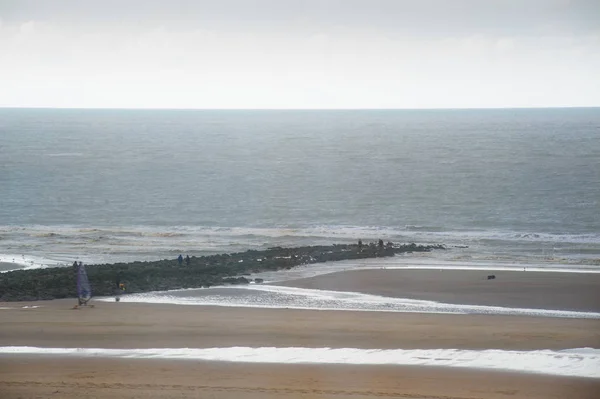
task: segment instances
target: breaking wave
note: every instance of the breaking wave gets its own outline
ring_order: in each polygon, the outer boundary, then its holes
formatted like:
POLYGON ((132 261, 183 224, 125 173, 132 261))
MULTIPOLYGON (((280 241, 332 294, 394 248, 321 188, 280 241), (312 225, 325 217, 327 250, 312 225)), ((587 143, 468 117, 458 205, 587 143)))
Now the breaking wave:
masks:
POLYGON ((600 259, 600 233, 577 234, 483 230, 479 231, 445 229, 438 226, 424 226, 408 225, 396 228, 360 226, 260 227, 153 226, 92 227, 72 226, 32 226, 0 226, 0 262, 11 262, 14 258, 16 264, 29 267, 33 258, 36 266, 70 264, 74 260, 82 260, 88 263, 107 263, 170 258, 180 253, 195 255, 262 249, 275 246, 298 246, 356 242, 359 238, 366 242, 381 239, 397 242, 439 243, 463 250, 454 250, 452 256, 475 256, 485 259, 515 259, 531 257, 550 256, 559 258, 600 259), (23 256, 29 259, 25 262, 21 261, 23 256))

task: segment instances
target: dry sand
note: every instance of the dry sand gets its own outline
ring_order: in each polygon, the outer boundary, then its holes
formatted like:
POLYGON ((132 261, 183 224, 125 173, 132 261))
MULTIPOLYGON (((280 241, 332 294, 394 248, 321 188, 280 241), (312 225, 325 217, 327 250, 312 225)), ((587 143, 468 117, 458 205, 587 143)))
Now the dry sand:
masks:
MULTIPOLYGON (((404 313, 295 310, 137 304, 131 303, 95 302, 95 308, 72 310, 74 299, 29 303, 0 303, 0 307, 13 308, 0 310, 0 346, 83 347, 118 348, 182 347, 275 346, 382 348, 411 348, 506 349, 526 350, 589 347, 600 348, 600 320, 509 316, 412 314, 404 313), (39 305, 34 309, 22 309, 26 305, 39 305)), ((73 358, 60 357, 0 355, 0 398, 173 398, 190 397, 213 398, 317 398, 338 397, 369 398, 374 397, 427 398, 599 398, 600 380, 426 367, 315 365, 270 365, 188 361, 73 358)), ((362 281, 363 293, 382 289, 390 280, 375 272, 355 274, 362 281)), ((327 281, 335 276, 322 276, 327 281)))
POLYGON ((579 273, 461 270, 394 270, 376 269, 339 272, 315 277, 278 283, 278 285, 315 289, 358 292, 385 296, 437 301, 448 303, 542 309, 600 312, 600 273, 579 273), (496 275, 495 279, 487 281, 487 275, 496 275))

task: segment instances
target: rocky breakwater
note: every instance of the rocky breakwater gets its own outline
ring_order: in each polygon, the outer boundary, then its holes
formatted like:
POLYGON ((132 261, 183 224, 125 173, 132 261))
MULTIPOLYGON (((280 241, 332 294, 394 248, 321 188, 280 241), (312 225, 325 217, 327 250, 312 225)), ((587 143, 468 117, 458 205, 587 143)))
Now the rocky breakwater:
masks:
MULTIPOLYGON (((208 287, 216 285, 235 284, 246 284, 250 282, 244 275, 266 271, 289 269, 301 265, 335 261, 393 256, 398 253, 427 252, 436 249, 446 249, 441 245, 421 245, 413 244, 401 245, 389 243, 384 244, 380 239, 379 243, 346 245, 312 246, 288 248, 277 247, 264 250, 249 250, 245 252, 198 257, 192 257, 183 262, 173 259, 155 261, 93 265, 86 266, 87 272, 94 296, 110 296, 118 292, 119 284, 125 284, 126 293, 136 293, 176 289, 208 287)), ((76 286, 76 271, 71 267, 52 268, 14 271, 0 274, 0 301, 27 301, 77 297, 76 286)))

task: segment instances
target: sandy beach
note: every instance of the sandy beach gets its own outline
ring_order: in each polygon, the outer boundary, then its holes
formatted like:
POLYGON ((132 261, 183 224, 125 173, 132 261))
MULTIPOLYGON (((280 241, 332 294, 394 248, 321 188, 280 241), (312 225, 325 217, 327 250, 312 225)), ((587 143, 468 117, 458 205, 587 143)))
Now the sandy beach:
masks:
MULTIPOLYGON (((73 310, 74 299, 23 303, 0 303, 0 346, 21 346, 83 348, 201 348, 242 346, 253 347, 313 347, 381 349, 451 349, 556 350, 587 347, 600 348, 600 320, 518 316, 464 315, 244 308, 211 306, 187 306, 116 302, 95 302, 95 307, 73 310)), ((253 364, 183 360, 80 358, 40 355, 5 355, 0 355, 0 397, 8 399, 42 397, 81 398, 164 398, 187 397, 231 398, 390 397, 413 398, 596 398, 600 388, 599 379, 551 376, 536 374, 433 367, 288 364, 253 364)), ((406 281, 400 272, 373 271, 348 272, 288 283, 301 286, 311 282, 325 288, 354 289, 347 284, 358 278, 355 290, 381 294, 393 284, 390 275, 406 281), (340 281, 339 286, 331 287, 331 281, 340 281)), ((578 284, 577 276, 561 274, 563 283, 578 284)), ((594 297, 581 289, 580 305, 594 297)), ((446 271, 448 284, 455 284, 452 272, 446 271)), ((504 280, 503 273, 497 273, 499 283, 504 280)), ((555 289, 549 284, 547 296, 555 289)))
POLYGON ((57 300, 25 303, 4 303, 0 307, 16 307, 0 311, 0 346, 82 347, 115 348, 189 347, 194 348, 241 346, 309 347, 407 349, 447 348, 458 349, 503 349, 522 350, 600 347, 600 320, 511 316, 477 315, 449 315, 381 312, 324 311, 145 304, 97 302, 94 309, 72 310, 73 300, 57 300), (22 309, 18 306, 42 306, 34 309, 22 309))
POLYGON ((339 272, 310 278, 277 283, 277 285, 314 289, 358 292, 384 296, 436 301, 446 303, 544 309, 600 312, 600 273, 582 273, 472 270, 396 270, 374 269, 339 272), (495 275, 495 279, 487 281, 487 275, 495 275))
MULTIPOLYGON (((47 302, 1 304, 14 309, 1 309, 0 346, 81 347, 117 348, 180 347, 277 346, 388 348, 556 349, 600 346, 600 320, 469 315, 401 314, 395 313, 258 309, 115 303, 97 303, 93 309, 71 310, 73 301, 59 300, 47 302), (42 306, 38 308, 22 309, 27 305, 42 306)), ((192 361, 78 358, 47 356, 0 355, 0 391, 6 399, 43 397, 146 398, 200 397, 221 398, 329 397, 480 398, 594 398, 600 387, 600 380, 591 379, 430 367, 250 364, 192 361)))
POLYGON ((142 398, 146 399, 181 398, 249 399, 280 398, 298 399, 351 397, 357 399, 378 398, 433 399, 503 399, 507 398, 530 399, 562 399, 566 398, 595 399, 600 389, 600 380, 562 377, 426 367, 315 365, 273 365, 155 360, 66 359, 22 357, 12 358, 0 357, 0 394, 3 399, 32 398, 142 398))

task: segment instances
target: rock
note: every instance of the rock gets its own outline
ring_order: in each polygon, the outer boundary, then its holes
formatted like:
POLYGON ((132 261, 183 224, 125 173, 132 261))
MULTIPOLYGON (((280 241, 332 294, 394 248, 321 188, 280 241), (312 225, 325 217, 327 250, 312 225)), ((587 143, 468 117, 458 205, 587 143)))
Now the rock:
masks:
MULTIPOLYGON (((248 278, 238 276, 265 271, 276 271, 319 262, 351 260, 393 256, 398 253, 415 252, 428 252, 435 249, 445 249, 442 245, 424 246, 417 244, 377 247, 373 242, 367 246, 363 244, 360 251, 358 245, 342 244, 327 246, 310 246, 290 248, 276 247, 261 251, 254 250, 238 253, 216 255, 190 258, 190 265, 178 265, 177 259, 165 259, 160 261, 89 265, 87 271, 94 296, 114 296, 115 277, 126 284, 128 293, 135 293, 182 288, 196 288, 227 284, 249 284, 248 278)), ((71 267, 57 267, 53 268, 14 271, 0 274, 0 301, 21 301, 47 299, 77 298, 75 275, 71 267)))

